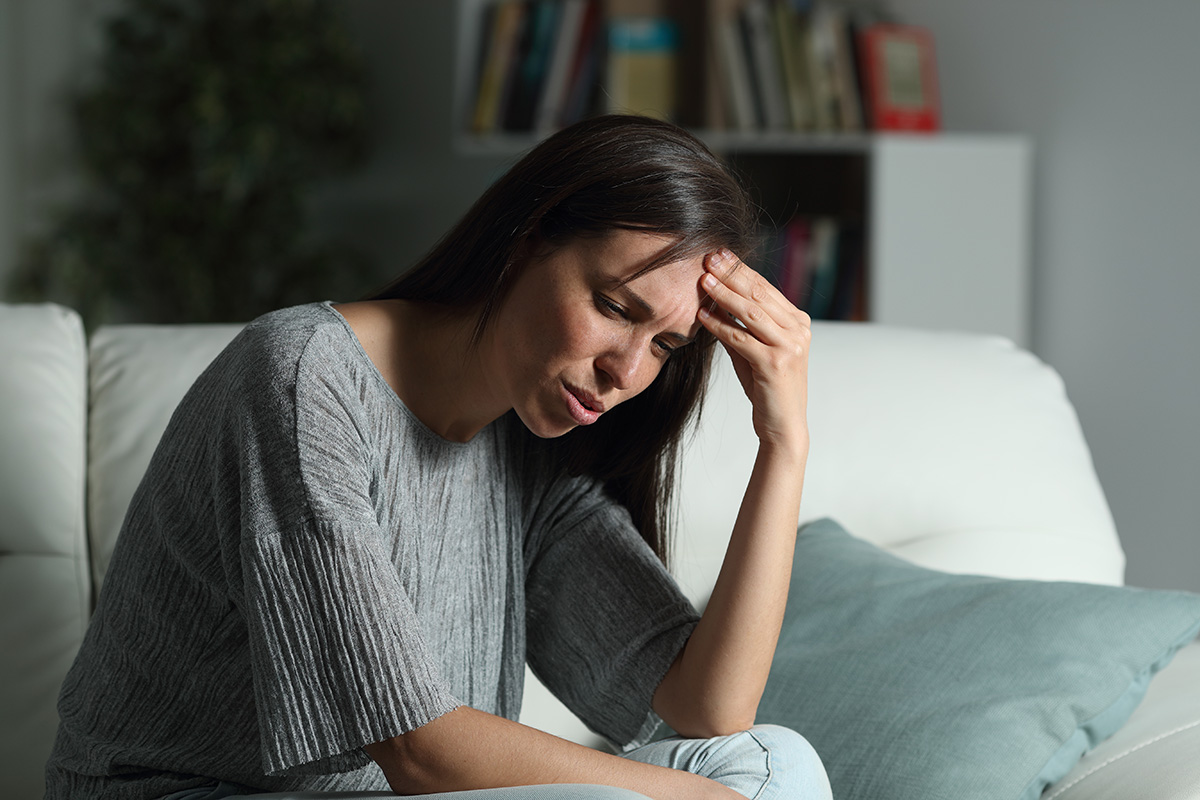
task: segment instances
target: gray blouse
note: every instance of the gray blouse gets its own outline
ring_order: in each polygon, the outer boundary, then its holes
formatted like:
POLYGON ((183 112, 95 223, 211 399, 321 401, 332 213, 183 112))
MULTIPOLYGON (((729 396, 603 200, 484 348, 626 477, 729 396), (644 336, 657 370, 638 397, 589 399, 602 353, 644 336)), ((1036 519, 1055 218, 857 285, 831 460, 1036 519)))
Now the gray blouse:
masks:
POLYGON ((628 514, 592 480, 565 477, 511 414, 464 443, 447 442, 415 419, 378 373, 343 317, 326 302, 272 312, 249 325, 199 378, 177 409, 131 504, 88 633, 60 694, 60 730, 47 770, 48 798, 151 798, 221 779, 264 791, 387 790, 386 780, 361 747, 412 730, 462 704, 514 719, 520 710, 525 662, 590 728, 619 744, 634 739, 647 717, 652 693, 695 626, 696 613, 631 524, 628 514))

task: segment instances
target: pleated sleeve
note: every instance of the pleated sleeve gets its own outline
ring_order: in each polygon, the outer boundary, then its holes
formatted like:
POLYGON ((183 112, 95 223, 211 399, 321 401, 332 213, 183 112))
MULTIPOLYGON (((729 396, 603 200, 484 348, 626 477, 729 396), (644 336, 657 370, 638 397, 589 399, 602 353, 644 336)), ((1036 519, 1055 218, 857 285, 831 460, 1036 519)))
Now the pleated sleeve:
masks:
POLYGON ((251 655, 254 695, 266 775, 344 772, 370 763, 361 747, 417 728, 459 705, 426 647, 419 621, 382 537, 371 488, 378 477, 373 462, 370 421, 356 393, 353 366, 311 342, 297 364, 272 365, 246 377, 248 400, 240 421, 239 445, 242 599, 251 655), (294 367, 294 375, 277 373, 294 367))

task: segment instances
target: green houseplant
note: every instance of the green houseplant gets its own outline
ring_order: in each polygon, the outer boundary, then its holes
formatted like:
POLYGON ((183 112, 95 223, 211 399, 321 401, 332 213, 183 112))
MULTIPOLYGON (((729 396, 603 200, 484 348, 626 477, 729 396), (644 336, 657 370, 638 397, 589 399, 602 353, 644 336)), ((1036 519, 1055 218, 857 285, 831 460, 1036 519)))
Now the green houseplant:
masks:
POLYGON ((312 0, 133 0, 106 25, 106 46, 95 83, 75 98, 74 111, 87 186, 77 206, 64 211, 49 235, 27 247, 13 287, 20 297, 59 300, 77 308, 90 326, 113 319, 150 322, 243 321, 282 305, 359 292, 370 271, 364 259, 347 246, 321 242, 312 232, 304 200, 313 182, 359 163, 366 150, 364 67, 358 51, 329 3, 312 0))

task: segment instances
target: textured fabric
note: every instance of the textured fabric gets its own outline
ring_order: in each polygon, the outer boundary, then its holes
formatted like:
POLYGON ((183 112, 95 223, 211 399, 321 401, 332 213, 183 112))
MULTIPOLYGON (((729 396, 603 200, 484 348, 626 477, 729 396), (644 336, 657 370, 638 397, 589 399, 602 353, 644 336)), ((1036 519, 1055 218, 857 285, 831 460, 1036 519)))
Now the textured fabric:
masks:
POLYGON ((832 800, 830 785, 820 758, 808 741, 793 730, 775 725, 756 725, 750 730, 711 739, 666 738, 629 751, 624 756, 643 762, 703 775, 753 800, 832 800))
POLYGON ((50 798, 147 798, 195 787, 215 778, 265 790, 384 790, 383 777, 361 746, 412 730, 461 704, 515 719, 520 707, 527 634, 530 662, 564 674, 557 682, 569 704, 599 732, 619 743, 633 738, 646 718, 652 692, 690 632, 696 615, 620 509, 590 480, 559 478, 541 447, 507 416, 461 445, 440 439, 411 415, 373 367, 345 320, 326 303, 278 311, 248 326, 197 380, 176 411, 130 506, 92 623, 60 697, 61 728, 47 773, 50 798))
POLYGON ((1032 800, 1070 769, 1086 749, 1112 734, 1126 719, 1154 674, 1200 630, 1200 595, 1062 582, 1021 581, 947 574, 915 566, 851 536, 829 519, 805 525, 798 537, 792 586, 783 631, 760 709, 759 721, 788 725, 803 734, 823 757, 838 800, 1032 800))
POLYGON ((1168 666, 1155 676, 1143 701, 1120 730, 1084 756, 1070 772, 1046 790, 1043 800, 1128 800, 1132 798, 1152 798, 1156 800, 1200 800, 1200 713, 1200 641, 1181 649, 1168 666))

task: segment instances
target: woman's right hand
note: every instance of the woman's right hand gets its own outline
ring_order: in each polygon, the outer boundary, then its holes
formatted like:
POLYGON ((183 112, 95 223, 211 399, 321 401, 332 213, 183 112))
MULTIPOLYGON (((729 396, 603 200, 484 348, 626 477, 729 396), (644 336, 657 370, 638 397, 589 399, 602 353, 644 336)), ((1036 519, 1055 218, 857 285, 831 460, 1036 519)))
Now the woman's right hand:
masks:
POLYGON ((807 414, 807 383, 811 328, 810 316, 795 306, 761 274, 744 264, 729 250, 705 256, 705 273, 700 284, 713 302, 713 307, 702 306, 699 316, 701 322, 722 344, 732 359, 737 376, 752 405, 754 429, 761 443, 768 446, 782 446, 807 453, 808 441, 807 414))

